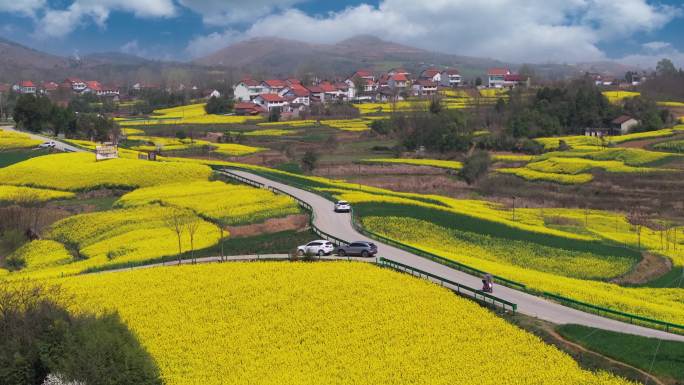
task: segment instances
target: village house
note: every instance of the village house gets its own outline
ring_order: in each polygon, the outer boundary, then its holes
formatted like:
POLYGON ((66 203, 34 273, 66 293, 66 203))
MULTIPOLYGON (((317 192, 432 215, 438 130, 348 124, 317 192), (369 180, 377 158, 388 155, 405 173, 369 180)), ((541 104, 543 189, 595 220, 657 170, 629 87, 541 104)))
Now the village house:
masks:
POLYGON ((622 115, 615 119, 611 123, 611 129, 614 133, 622 135, 627 134, 631 131, 631 129, 638 125, 639 125, 639 121, 632 117, 627 115, 622 115))
POLYGON ((239 102, 234 105, 234 110, 237 115, 247 115, 252 116, 261 114, 267 111, 261 106, 252 102, 239 102))
POLYGON ((507 68, 493 68, 488 70, 488 86, 491 88, 511 88, 528 83, 529 79, 525 78, 518 74, 513 73, 507 68))
POLYGON ((29 80, 26 80, 22 81, 17 85, 13 87, 16 92, 23 94, 36 94, 37 90, 36 84, 29 80))
POLYGON ((424 79, 422 79, 414 82, 412 86, 413 94, 416 96, 431 96, 437 93, 438 84, 436 81, 424 79))
POLYGON ((98 96, 114 97, 118 97, 120 95, 120 91, 118 87, 114 85, 102 85, 101 84, 100 89, 97 93, 98 96))
POLYGON ((41 87, 41 91, 45 94, 49 95, 55 92, 59 89, 59 85, 55 82, 50 81, 48 82, 43 82, 41 87))
POLYGON ((68 78, 64 80, 64 85, 71 89, 73 92, 80 93, 84 91, 88 87, 86 83, 86 82, 83 81, 77 78, 68 78))
POLYGON ((293 84, 281 92, 280 96, 286 98, 291 105, 300 105, 309 106, 311 103, 311 92, 306 88, 300 84, 293 84))
POLYGON ((287 100, 283 97, 277 94, 269 93, 261 94, 254 98, 253 102, 259 105, 269 112, 274 109, 280 109, 281 111, 285 111, 288 104, 287 100))
POLYGON ((434 68, 430 68, 423 71, 420 75, 420 79, 422 80, 426 80, 433 81, 433 82, 440 83, 442 79, 442 72, 439 70, 434 68))
POLYGON ((280 91, 288 86, 287 82, 283 80, 275 79, 266 80, 261 82, 262 94, 266 93, 269 94, 278 94, 280 91))
POLYGON ((512 74, 508 68, 490 68, 487 73, 488 77, 488 87, 493 88, 502 88, 505 83, 505 76, 512 74))
POLYGON ((462 77, 457 69, 449 69, 442 71, 440 85, 444 86, 453 87, 457 87, 461 85, 462 81, 462 77))
POLYGON ((609 127, 593 128, 585 130, 585 136, 601 137, 608 136, 616 136, 628 134, 635 126, 639 125, 639 121, 632 117, 627 115, 622 115, 611 121, 609 127))
POLYGON ((407 77, 407 78, 411 76, 411 73, 406 70, 402 68, 394 68, 387 72, 387 75, 391 77, 395 75, 403 75, 407 77))
POLYGON ((409 87, 409 80, 406 74, 400 73, 396 73, 389 76, 388 83, 388 87, 392 89, 403 90, 409 87))
POLYGON ((234 97, 236 101, 250 101, 260 94, 263 93, 263 89, 261 85, 258 81, 251 79, 244 79, 238 83, 233 87, 233 91, 234 97))

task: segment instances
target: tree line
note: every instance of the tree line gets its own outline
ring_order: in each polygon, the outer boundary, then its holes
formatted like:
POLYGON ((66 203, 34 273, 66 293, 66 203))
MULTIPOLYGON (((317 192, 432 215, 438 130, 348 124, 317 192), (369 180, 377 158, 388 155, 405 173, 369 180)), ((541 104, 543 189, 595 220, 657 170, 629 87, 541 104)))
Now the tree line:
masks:
POLYGON ((12 115, 17 127, 33 132, 39 132, 48 131, 55 135, 63 134, 67 137, 74 138, 83 138, 95 141, 111 141, 118 137, 120 128, 113 120, 100 113, 92 112, 82 106, 83 102, 78 98, 65 107, 52 102, 47 96, 24 94, 19 96, 14 107, 12 115))

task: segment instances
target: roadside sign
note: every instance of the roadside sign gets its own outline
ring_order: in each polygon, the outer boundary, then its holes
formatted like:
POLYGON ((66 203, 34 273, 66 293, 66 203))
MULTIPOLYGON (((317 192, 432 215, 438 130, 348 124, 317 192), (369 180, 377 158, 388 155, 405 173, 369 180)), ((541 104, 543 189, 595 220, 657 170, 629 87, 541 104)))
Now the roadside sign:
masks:
POLYGON ((97 161, 110 159, 114 159, 118 158, 118 150, 116 145, 110 144, 105 144, 96 146, 96 159, 97 161))

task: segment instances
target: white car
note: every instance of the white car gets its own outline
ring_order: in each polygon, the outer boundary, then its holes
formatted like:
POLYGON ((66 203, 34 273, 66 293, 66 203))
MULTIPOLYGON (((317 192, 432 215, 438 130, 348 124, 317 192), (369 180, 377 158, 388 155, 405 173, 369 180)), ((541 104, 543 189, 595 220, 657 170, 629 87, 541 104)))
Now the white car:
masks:
POLYGON ((330 255, 334 250, 335 246, 330 241, 322 240, 317 240, 309 242, 307 245, 298 246, 297 251, 298 256, 311 255, 316 255, 320 256, 325 255, 330 255))
POLYGON ((334 211, 339 213, 340 212, 349 212, 351 211, 351 207, 348 201, 339 201, 337 202, 336 202, 334 207, 334 211))
POLYGON ((49 142, 45 142, 39 145, 39 148, 55 148, 56 144, 56 143, 52 141, 47 141, 49 142))

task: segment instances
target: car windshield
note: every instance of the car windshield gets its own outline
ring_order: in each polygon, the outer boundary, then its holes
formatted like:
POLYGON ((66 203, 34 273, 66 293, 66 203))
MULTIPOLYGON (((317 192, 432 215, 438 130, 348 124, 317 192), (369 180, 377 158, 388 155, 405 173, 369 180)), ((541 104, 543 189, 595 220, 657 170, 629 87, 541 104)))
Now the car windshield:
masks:
POLYGON ((346 205, 349 203, 345 201, 339 201, 338 204, 341 205, 346 205))

